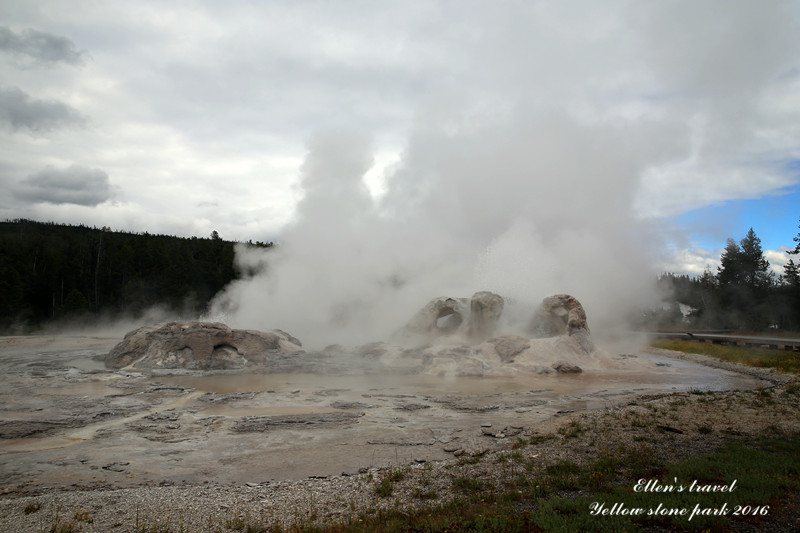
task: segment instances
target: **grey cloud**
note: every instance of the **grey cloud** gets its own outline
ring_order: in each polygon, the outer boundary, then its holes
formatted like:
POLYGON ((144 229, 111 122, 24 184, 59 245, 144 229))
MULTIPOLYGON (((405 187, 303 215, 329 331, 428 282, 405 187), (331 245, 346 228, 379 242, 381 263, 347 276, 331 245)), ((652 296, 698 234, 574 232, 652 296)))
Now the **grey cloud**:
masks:
POLYGON ((790 70, 799 50, 797 39, 797 6, 787 2, 764 3, 752 0, 728 0, 721 2, 694 2, 690 0, 679 0, 674 2, 653 4, 650 10, 639 13, 645 18, 640 50, 664 85, 678 88, 691 98, 710 97, 715 100, 725 97, 741 98, 761 89, 765 82, 790 70))
POLYGON ((9 124, 12 130, 19 130, 25 128, 33 132, 46 131, 66 126, 82 124, 85 120, 75 109, 65 103, 54 100, 38 100, 33 98, 27 93, 16 87, 10 88, 0 88, 0 122, 5 122, 9 124))
POLYGON ((37 173, 32 174, 18 184, 14 194, 17 199, 33 203, 72 204, 87 206, 95 206, 109 200, 113 195, 112 187, 107 173, 100 169, 94 169, 78 165, 73 165, 65 169, 59 169, 49 166, 37 173))
MULTIPOLYGON (((401 158, 388 175, 382 210, 412 222, 402 227, 426 237, 433 228, 448 235, 442 242, 489 242, 524 217, 540 232, 543 246, 584 227, 613 235, 642 223, 629 221, 631 201, 636 200, 637 216, 662 216, 738 196, 760 194, 783 184, 758 168, 797 156, 800 136, 797 101, 798 51, 796 3, 743 0, 676 1, 660 3, 602 2, 368 2, 218 2, 195 0, 167 5, 150 0, 95 4, 83 11, 57 0, 15 5, 25 16, 6 16, 16 44, 25 36, 18 28, 34 26, 73 37, 97 56, 92 68, 9 73, 6 82, 43 96, 35 87, 58 87, 81 98, 81 110, 102 123, 61 142, 34 145, 26 135, 9 136, 8 149, 23 168, 39 168, 32 158, 93 161, 98 149, 115 169, 115 181, 157 175, 151 168, 168 169, 171 181, 190 180, 195 190, 220 188, 206 179, 234 160, 243 181, 226 180, 225 194, 192 197, 192 201, 218 200, 220 209, 199 205, 201 224, 210 219, 221 233, 249 238, 261 223, 272 235, 293 211, 298 197, 290 162, 301 157, 302 143, 315 132, 346 127, 371 138, 331 144, 334 153, 353 151, 352 173, 356 185, 370 153, 401 158), (270 210, 251 204, 268 185, 270 210), (753 186, 732 188, 731 177, 737 171, 753 186), (245 227, 256 212, 261 221, 245 227)), ((159 188, 151 224, 175 224, 163 208, 172 189, 159 188)), ((312 149, 303 177, 320 158, 339 164, 322 146, 312 149)), ((8 31, 0 31, 7 58, 33 56, 8 46, 8 31)), ((361 192, 351 190, 356 207, 348 212, 360 212, 361 192)), ((415 246, 432 239, 408 237, 415 246)), ((35 100, 25 95, 21 102, 31 107, 35 100)), ((300 204, 305 209, 324 194, 300 204)), ((13 122, 0 108, 0 121, 13 122)), ((18 117, 16 128, 30 128, 18 117)), ((574 249, 589 257, 583 244, 574 249)))
POLYGON ((0 49, 15 56, 21 56, 34 60, 34 62, 48 64, 62 62, 70 64, 79 64, 83 62, 82 54, 70 39, 33 29, 25 29, 18 33, 7 27, 0 27, 0 49))

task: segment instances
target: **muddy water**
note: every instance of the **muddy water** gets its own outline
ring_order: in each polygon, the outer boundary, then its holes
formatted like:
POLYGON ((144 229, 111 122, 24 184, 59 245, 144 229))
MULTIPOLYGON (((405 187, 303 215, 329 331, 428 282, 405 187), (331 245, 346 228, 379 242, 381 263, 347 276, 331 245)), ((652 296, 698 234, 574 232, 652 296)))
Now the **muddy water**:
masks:
POLYGON ((498 433, 533 430, 543 423, 550 423, 565 411, 610 407, 647 393, 746 388, 761 386, 760 380, 692 363, 642 354, 630 369, 572 375, 509 377, 443 377, 386 373, 361 375, 273 374, 151 376, 143 372, 106 372, 100 359, 119 339, 38 337, 0 338, 0 490, 34 491, 55 484, 86 486, 101 484, 117 486, 209 480, 240 482, 352 473, 363 467, 452 457, 453 450, 475 451, 504 445, 503 439, 486 435, 485 424, 498 433))
POLYGON ((465 395, 480 395, 516 392, 546 392, 554 395, 588 393, 597 391, 649 389, 655 391, 684 390, 724 390, 755 387, 760 382, 755 378, 711 368, 695 363, 642 354, 636 357, 654 363, 650 370, 611 371, 570 375, 493 377, 442 377, 426 375, 380 374, 336 376, 300 373, 199 376, 162 376, 153 379, 166 384, 222 394, 262 391, 281 393, 296 391, 323 391, 329 389, 372 394, 402 391, 419 395, 458 394, 465 395))
POLYGON ((222 415, 232 417, 259 416, 302 415, 313 414, 321 414, 338 412, 338 410, 332 407, 328 408, 326 407, 299 405, 291 405, 260 407, 233 407, 229 405, 217 405, 205 408, 199 412, 208 415, 222 415))

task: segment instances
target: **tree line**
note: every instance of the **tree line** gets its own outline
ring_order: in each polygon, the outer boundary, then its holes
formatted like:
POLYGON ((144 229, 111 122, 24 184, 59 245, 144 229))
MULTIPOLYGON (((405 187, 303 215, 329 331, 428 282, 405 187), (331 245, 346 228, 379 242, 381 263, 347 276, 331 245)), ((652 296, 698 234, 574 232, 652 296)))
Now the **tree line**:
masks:
MULTIPOLYGON (((108 316, 136 316, 156 305, 172 310, 195 315, 204 311, 213 296, 239 275, 234 264, 234 242, 223 240, 215 230, 209 238, 168 236, 114 231, 110 229, 41 222, 19 219, 0 222, 0 331, 25 331, 54 320, 108 316)), ((265 248, 273 246, 272 242, 248 242, 247 245, 265 248)))
MULTIPOLYGON (((18 219, 0 223, 0 332, 25 332, 55 320, 139 315, 156 305, 192 317, 204 312, 215 294, 240 275, 234 263, 234 242, 224 240, 214 231, 209 238, 183 237, 114 231, 109 229, 40 222, 18 219)), ((780 276, 776 276, 764 256, 760 240, 752 228, 739 242, 729 238, 718 268, 694 277, 669 273, 663 274, 656 280, 665 297, 664 305, 643 312, 633 320, 640 327, 764 331, 770 329, 800 332, 800 266, 793 256, 800 254, 800 232, 794 239, 796 246, 787 252, 791 257, 780 276)), ((273 242, 246 242, 247 246, 272 248, 273 242)))
POLYGON ((760 241, 752 227, 739 242, 729 238, 720 259, 720 266, 714 271, 707 269, 702 276, 691 277, 686 275, 662 274, 658 280, 659 287, 667 297, 665 306, 645 312, 638 320, 641 327, 683 327, 689 329, 708 329, 750 331, 780 330, 787 331, 800 331, 800 266, 793 258, 800 253, 800 232, 794 239, 795 247, 787 251, 790 257, 782 275, 775 275, 763 253, 760 241))

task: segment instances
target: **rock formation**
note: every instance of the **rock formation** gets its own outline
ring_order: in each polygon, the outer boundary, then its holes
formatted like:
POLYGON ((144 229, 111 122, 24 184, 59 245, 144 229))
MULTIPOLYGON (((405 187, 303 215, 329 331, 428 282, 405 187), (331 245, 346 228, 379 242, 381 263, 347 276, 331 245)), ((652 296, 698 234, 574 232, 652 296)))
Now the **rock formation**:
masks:
POLYGON ((560 294, 545 298, 529 324, 528 331, 533 337, 552 337, 566 334, 574 338, 587 353, 596 350, 591 339, 584 309, 578 300, 569 295, 560 294))
POLYGON ((393 340, 401 344, 425 344, 440 336, 453 334, 461 327, 470 313, 469 302, 466 298, 437 297, 433 299, 415 314, 404 327, 394 336, 393 340))
POLYGON ((140 328, 129 333, 107 355, 105 363, 108 368, 176 369, 213 370, 242 368, 253 365, 265 365, 270 355, 305 352, 299 340, 280 330, 265 332, 232 329, 221 323, 189 322, 169 322, 140 328))
POLYGON ((492 337, 503 309, 504 301, 502 297, 493 293, 484 291, 475 293, 471 299, 442 297, 435 298, 413 316, 406 326, 394 336, 393 341, 403 344, 420 345, 428 343, 440 337, 456 336, 468 343, 474 344, 482 342, 492 337))
POLYGON ((477 343, 487 340, 493 336, 504 307, 504 301, 502 297, 489 291, 475 293, 471 299, 470 304, 470 312, 468 321, 464 329, 464 335, 470 342, 477 343))
POLYGON ((552 368, 558 373, 573 374, 581 373, 582 369, 578 366, 567 361, 558 361, 552 364, 552 368))
POLYGON ((531 340, 525 337, 514 335, 504 335, 487 341, 493 345, 496 352, 503 363, 509 363, 514 362, 514 357, 531 347, 531 340))
POLYGON ((583 307, 574 297, 562 294, 545 298, 524 332, 515 329, 513 319, 501 321, 506 304, 502 296, 489 292, 477 292, 470 299, 439 297, 430 301, 388 342, 376 342, 360 346, 331 345, 320 351, 306 352, 297 339, 280 330, 265 332, 232 329, 221 323, 173 322, 140 328, 128 334, 107 356, 106 366, 112 368, 211 370, 229 370, 256 367, 262 372, 370 372, 388 369, 402 373, 462 376, 539 375, 571 374, 607 367, 614 364, 606 353, 596 351, 590 336, 583 307))
POLYGON ((513 334, 513 320, 502 322, 509 331, 504 331, 500 321, 505 307, 504 298, 490 292, 477 292, 471 299, 438 297, 430 302, 414 316, 389 344, 382 344, 378 360, 388 367, 409 372, 463 376, 484 375, 545 374, 578 374, 585 368, 592 369, 601 368, 610 364, 608 355, 597 352, 591 339, 584 309, 578 300, 566 294, 553 295, 544 299, 529 324, 523 335, 513 334))

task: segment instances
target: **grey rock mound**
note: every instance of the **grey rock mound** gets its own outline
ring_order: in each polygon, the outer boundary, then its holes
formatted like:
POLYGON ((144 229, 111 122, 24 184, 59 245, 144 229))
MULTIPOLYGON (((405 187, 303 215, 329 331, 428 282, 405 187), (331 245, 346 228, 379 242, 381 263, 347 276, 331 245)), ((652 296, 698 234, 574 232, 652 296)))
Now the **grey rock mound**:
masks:
POLYGON ((470 313, 465 332, 466 337, 472 342, 483 342, 493 336, 504 307, 504 299, 499 295, 486 291, 474 293, 471 299, 470 304, 470 313))
POLYGON ((505 298, 491 292, 483 291, 474 294, 470 299, 441 297, 433 299, 423 308, 386 344, 371 346, 371 353, 377 353, 376 359, 385 366, 409 372, 436 375, 472 376, 535 374, 539 375, 576 374, 583 371, 609 367, 614 364, 606 353, 597 350, 591 338, 584 308, 575 297, 565 294, 558 294, 544 298, 535 314, 523 329, 514 325, 516 309, 513 304, 508 309, 511 319, 502 319, 505 308, 505 298))
POLYGON ((464 323, 469 314, 469 300, 465 298, 438 297, 433 299, 424 307, 418 311, 400 331, 395 334, 392 340, 401 344, 416 345, 425 344, 441 336, 454 334, 464 323))
POLYGON ((532 319, 528 329, 532 337, 540 338, 567 335, 575 339, 586 352, 593 352, 595 348, 591 338, 584 308, 576 298, 566 294, 558 294, 544 299, 535 315, 532 319))
POLYGON ((514 362, 514 357, 523 352, 531 347, 531 340, 522 336, 514 335, 505 335, 487 341, 492 344, 495 350, 503 363, 514 362))
POLYGON ((411 345, 424 345, 442 337, 457 337, 470 344, 477 344, 492 337, 504 307, 504 301, 501 296, 487 291, 474 293, 470 299, 462 298, 439 297, 435 298, 413 316, 403 328, 393 336, 392 341, 400 344, 411 345))
POLYGON ((581 373, 582 369, 578 366, 567 361, 558 361, 552 365, 552 368, 556 370, 558 373, 565 374, 574 374, 581 373))
POLYGON ((105 361, 106 367, 116 369, 128 367, 146 369, 171 369, 212 370, 238 369, 254 365, 261 366, 267 365, 271 357, 305 352, 300 341, 286 332, 275 330, 268 332, 232 329, 221 323, 197 322, 192 321, 163 323, 140 328, 128 333, 108 354, 105 361))

